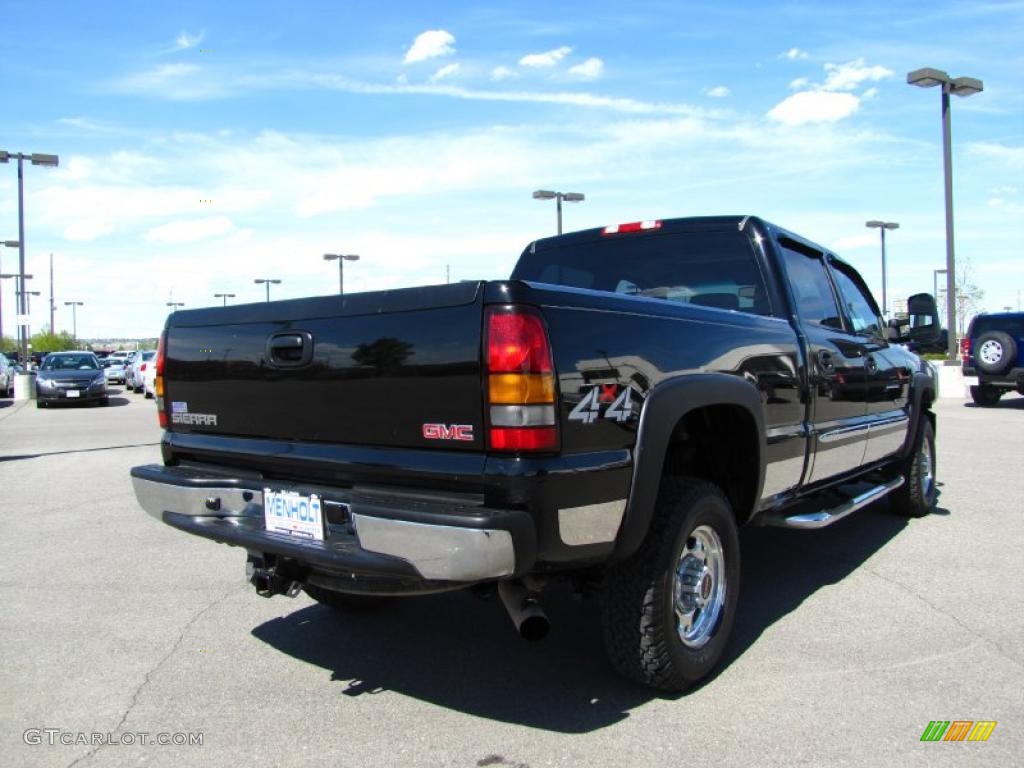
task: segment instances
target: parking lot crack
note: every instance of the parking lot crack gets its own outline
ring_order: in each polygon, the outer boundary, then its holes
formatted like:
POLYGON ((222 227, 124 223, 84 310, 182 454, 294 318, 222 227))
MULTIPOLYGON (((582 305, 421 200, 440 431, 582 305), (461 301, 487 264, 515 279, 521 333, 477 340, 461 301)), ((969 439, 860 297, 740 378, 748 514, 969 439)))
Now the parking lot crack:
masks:
POLYGON ((1024 669, 1024 664, 1019 660, 1008 654, 998 642, 976 630, 954 613, 936 604, 909 586, 895 579, 889 577, 870 568, 865 568, 867 572, 873 576, 897 587, 923 603, 936 612, 948 618, 965 631, 977 639, 993 647, 1001 657, 1008 661, 1016 667, 1024 669))
MULTIPOLYGON (((207 613, 232 596, 248 588, 248 585, 241 585, 232 589, 213 600, 200 610, 183 626, 171 648, 147 671, 142 681, 135 689, 131 696, 129 703, 115 727, 111 730, 111 734, 118 735, 136 706, 143 691, 149 684, 154 676, 175 654, 183 642, 190 629, 207 613)), ((97 745, 81 756, 75 759, 67 768, 72 768, 96 756, 108 743, 97 745)))

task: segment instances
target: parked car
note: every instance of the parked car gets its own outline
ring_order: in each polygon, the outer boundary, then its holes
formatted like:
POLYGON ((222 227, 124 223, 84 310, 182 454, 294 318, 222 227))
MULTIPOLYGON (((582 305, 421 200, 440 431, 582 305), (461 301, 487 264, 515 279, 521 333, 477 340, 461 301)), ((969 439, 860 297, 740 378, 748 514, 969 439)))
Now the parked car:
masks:
POLYGON ((0 396, 13 397, 15 368, 4 354, 0 354, 0 396))
POLYGON ((143 389, 145 398, 150 399, 155 397, 156 360, 152 359, 143 363, 143 389))
POLYGON ((134 393, 138 394, 144 392, 145 381, 144 376, 147 365, 152 359, 155 353, 154 351, 140 351, 134 356, 131 371, 131 378, 127 381, 127 385, 134 393))
POLYGON ((124 384, 126 380, 125 359, 117 357, 110 356, 102 362, 108 384, 113 383, 124 384))
POLYGON ((90 351, 48 353, 36 376, 37 392, 37 407, 42 408, 52 404, 63 403, 75 404, 80 403, 98 403, 105 405, 109 403, 106 377, 98 358, 90 351))
MULTIPOLYGON (((389 597, 470 587, 499 596, 522 637, 539 640, 549 625, 539 602, 545 585, 561 579, 601 599, 603 638, 611 665, 631 680, 667 691, 689 688, 708 676, 724 653, 740 596, 740 525, 768 525, 805 530, 822 528, 885 496, 893 514, 921 518, 936 506, 934 371, 902 345, 890 344, 877 305, 857 271, 823 247, 751 215, 627 223, 539 240, 527 246, 508 280, 469 282, 357 294, 173 312, 160 342, 158 417, 165 429, 161 463, 132 468, 135 493, 145 511, 178 530, 245 549, 249 580, 261 596, 306 594, 335 610, 357 609, 389 597)), ((811 559, 812 538, 792 538, 774 557, 811 559)), ((869 586, 872 601, 884 601, 886 587, 869 586)))
POLYGON ((1024 395, 1024 312, 1006 312, 977 315, 972 321, 962 345, 962 359, 965 376, 977 376, 978 384, 970 388, 972 399, 978 405, 989 407, 996 405, 1004 393, 1016 391, 1024 395))

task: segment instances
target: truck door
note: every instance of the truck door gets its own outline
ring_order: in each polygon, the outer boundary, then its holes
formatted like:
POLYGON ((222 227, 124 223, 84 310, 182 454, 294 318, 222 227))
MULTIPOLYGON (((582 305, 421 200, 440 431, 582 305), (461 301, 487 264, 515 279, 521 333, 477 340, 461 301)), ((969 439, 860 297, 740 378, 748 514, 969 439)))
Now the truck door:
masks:
POLYGON ((834 259, 829 259, 829 266, 840 297, 847 325, 865 344, 865 369, 867 381, 867 408, 869 431, 864 463, 871 463, 899 450, 903 444, 910 424, 906 409, 908 401, 910 372, 907 368, 905 356, 891 346, 884 337, 884 324, 870 293, 857 272, 847 265, 834 259))
POLYGON ((807 378, 811 401, 809 418, 813 461, 804 482, 811 483, 856 469, 863 463, 868 434, 868 385, 866 371, 867 348, 866 339, 850 332, 845 325, 822 253, 804 244, 782 237, 779 246, 793 301, 806 339, 808 359, 807 378))

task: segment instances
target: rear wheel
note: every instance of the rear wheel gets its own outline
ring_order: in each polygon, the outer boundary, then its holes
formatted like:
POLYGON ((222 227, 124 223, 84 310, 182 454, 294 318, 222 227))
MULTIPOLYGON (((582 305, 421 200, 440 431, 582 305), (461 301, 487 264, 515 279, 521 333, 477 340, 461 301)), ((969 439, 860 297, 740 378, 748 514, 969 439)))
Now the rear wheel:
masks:
POLYGON ((389 599, 384 596, 356 594, 339 592, 314 585, 307 584, 302 587, 309 597, 321 604, 341 612, 356 612, 369 610, 385 603, 389 599))
POLYGON ((682 691, 698 683, 714 669, 723 654, 733 624, 739 591, 740 567, 738 533, 731 505, 717 486, 691 478, 663 478, 654 518, 645 541, 631 559, 607 569, 602 598, 602 618, 605 647, 612 665, 624 676, 641 684, 668 691, 682 691))
POLYGON ((920 425, 912 454, 903 464, 904 484, 894 492, 892 499, 895 510, 900 514, 909 517, 922 517, 928 515, 935 507, 937 500, 936 472, 934 431, 929 419, 922 412, 920 425))
POLYGON ((999 388, 988 385, 983 385, 975 386, 973 384, 970 388, 971 397, 975 404, 984 407, 991 407, 996 405, 1002 396, 1002 392, 999 388))

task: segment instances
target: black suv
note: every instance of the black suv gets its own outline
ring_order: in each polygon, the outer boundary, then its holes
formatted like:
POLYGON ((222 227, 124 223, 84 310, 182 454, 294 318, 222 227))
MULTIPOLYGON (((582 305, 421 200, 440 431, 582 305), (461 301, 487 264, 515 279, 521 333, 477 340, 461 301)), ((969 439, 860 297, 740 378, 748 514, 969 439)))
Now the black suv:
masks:
POLYGON ((1024 395, 1024 311, 977 315, 971 322, 963 350, 964 376, 978 376, 979 384, 970 388, 972 398, 976 404, 983 406, 994 406, 1005 392, 1015 390, 1024 395))

